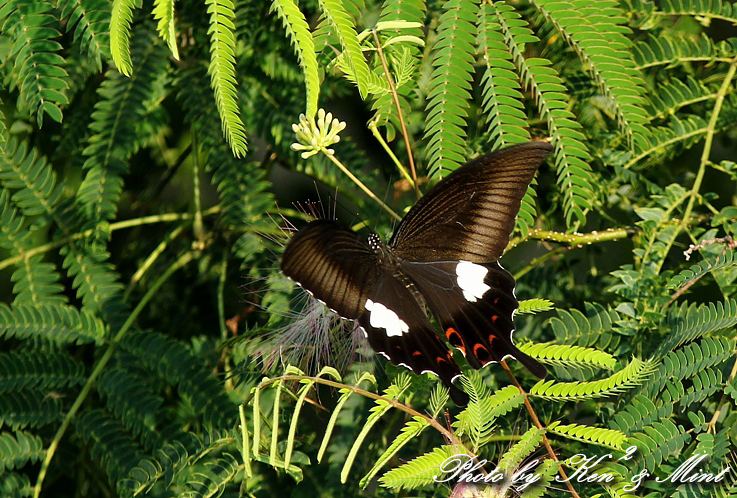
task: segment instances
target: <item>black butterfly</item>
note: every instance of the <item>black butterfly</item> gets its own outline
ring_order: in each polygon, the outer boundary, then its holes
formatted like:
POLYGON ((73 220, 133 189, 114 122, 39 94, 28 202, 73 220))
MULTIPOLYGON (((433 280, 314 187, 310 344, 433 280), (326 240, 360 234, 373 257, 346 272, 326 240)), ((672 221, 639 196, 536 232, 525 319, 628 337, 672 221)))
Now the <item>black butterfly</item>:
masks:
POLYGON ((541 379, 546 373, 544 366, 519 350, 512 344, 513 314, 518 305, 514 292, 515 279, 496 262, 507 245, 522 198, 537 169, 552 147, 545 142, 530 142, 513 146, 479 157, 449 174, 418 201, 400 223, 387 245, 374 233, 364 239, 338 222, 324 219, 311 222, 294 235, 283 253, 281 268, 284 273, 342 317, 357 320, 373 349, 397 365, 403 365, 417 373, 431 372, 437 374, 450 391, 455 404, 465 405, 468 397, 451 383, 461 373, 449 349, 434 332, 426 312, 428 307, 448 342, 463 353, 470 366, 476 369, 511 355, 541 379))

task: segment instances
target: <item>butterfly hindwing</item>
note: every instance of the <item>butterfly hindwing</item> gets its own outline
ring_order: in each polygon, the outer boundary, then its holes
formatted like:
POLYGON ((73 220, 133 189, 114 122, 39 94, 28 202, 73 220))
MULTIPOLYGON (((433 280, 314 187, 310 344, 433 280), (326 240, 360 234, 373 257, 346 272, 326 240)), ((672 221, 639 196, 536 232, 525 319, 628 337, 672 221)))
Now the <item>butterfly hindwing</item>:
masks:
POLYGON ((429 372, 437 375, 450 390, 453 398, 458 404, 466 404, 466 395, 453 386, 452 381, 461 373, 449 350, 437 336, 427 317, 425 310, 407 282, 403 282, 401 276, 386 272, 378 278, 377 284, 366 304, 364 312, 358 320, 365 332, 370 345, 376 352, 381 354, 394 364, 403 366, 418 374, 429 372))
POLYGON ((388 244, 398 256, 413 261, 470 261, 476 263, 485 263, 495 261, 500 257, 507 245, 522 198, 537 169, 552 147, 544 142, 530 142, 502 149, 480 157, 455 170, 426 193, 410 210, 398 227, 388 244))
POLYGON ((471 367, 478 369, 491 362, 497 362, 511 355, 538 377, 545 377, 545 367, 515 347, 512 342, 512 334, 514 330, 513 314, 519 304, 514 295, 514 278, 496 262, 480 264, 463 261, 445 262, 403 262, 402 271, 414 284, 426 300, 427 304, 449 343, 463 353, 471 367))

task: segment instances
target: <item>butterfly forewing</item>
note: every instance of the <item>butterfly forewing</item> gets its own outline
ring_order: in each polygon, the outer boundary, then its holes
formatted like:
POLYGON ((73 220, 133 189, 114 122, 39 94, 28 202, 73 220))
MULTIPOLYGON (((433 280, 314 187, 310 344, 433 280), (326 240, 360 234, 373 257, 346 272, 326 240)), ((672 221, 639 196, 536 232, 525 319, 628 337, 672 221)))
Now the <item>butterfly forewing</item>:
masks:
POLYGON ((363 313, 366 300, 373 289, 379 268, 378 256, 359 235, 337 222, 329 220, 316 220, 311 222, 292 237, 282 256, 281 267, 283 273, 289 277, 344 318, 357 319, 363 313))
POLYGON ((502 254, 508 242, 522 198, 538 167, 552 147, 544 142, 529 142, 493 152, 478 158, 451 173, 423 196, 409 211, 390 240, 389 245, 399 257, 413 261, 460 260, 482 263, 496 261, 502 254))

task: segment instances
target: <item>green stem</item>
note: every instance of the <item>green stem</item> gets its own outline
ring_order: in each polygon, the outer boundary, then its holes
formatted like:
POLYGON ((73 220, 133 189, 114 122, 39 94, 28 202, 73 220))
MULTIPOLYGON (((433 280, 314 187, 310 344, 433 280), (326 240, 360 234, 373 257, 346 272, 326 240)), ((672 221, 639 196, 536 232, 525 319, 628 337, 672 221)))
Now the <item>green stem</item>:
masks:
MULTIPOLYGON (((85 231, 56 239, 54 241, 35 247, 16 256, 0 261, 0 270, 38 254, 44 253, 68 243, 69 241, 81 239, 88 237, 93 233, 93 228, 85 231)), ((108 230, 111 232, 122 229, 149 224, 184 220, 191 219, 193 215, 190 213, 168 213, 164 214, 154 215, 117 222, 109 225, 108 230)), ((208 215, 216 213, 220 211, 220 207, 216 206, 205 211, 203 214, 208 215)))
POLYGON ((690 197, 684 214, 680 223, 670 238, 663 253, 663 257, 656 266, 655 273, 659 274, 664 263, 667 255, 680 232, 685 229, 690 221, 691 213, 702 183, 707 165, 709 164, 709 157, 720 111, 726 94, 731 87, 732 80, 737 70, 737 56, 732 62, 719 90, 718 94, 712 114, 708 124, 698 172, 692 188, 690 192, 690 197))
POLYGON ((408 133, 404 119, 396 88, 389 72, 388 66, 385 58, 383 52, 377 31, 373 30, 373 36, 377 47, 377 51, 384 72, 389 85, 391 94, 395 105, 407 152, 411 175, 414 181, 412 182, 416 197, 420 199, 420 192, 417 183, 417 176, 408 133))
POLYGON ((368 124, 368 128, 390 157, 404 178, 409 182, 413 189, 416 189, 415 184, 416 183, 401 163, 388 145, 379 131, 376 122, 372 120, 368 124))
POLYGON ((192 156, 193 162, 193 185, 194 215, 193 230, 196 241, 204 241, 204 231, 203 218, 201 210, 201 203, 200 180, 199 176, 200 172, 199 163, 199 157, 196 137, 198 136, 193 133, 193 152, 192 156))
MULTIPOLYGON (((395 400, 389 399, 369 391, 353 386, 334 381, 320 377, 315 377, 303 375, 285 375, 278 377, 264 380, 257 385, 254 391, 258 392, 269 385, 286 381, 302 381, 306 380, 340 389, 347 389, 362 396, 376 400, 380 400, 387 403, 393 407, 408 414, 413 417, 420 417, 444 436, 452 443, 469 455, 474 455, 466 449, 453 433, 447 429, 434 418, 421 413, 402 403, 395 400)), ((250 402, 247 398, 246 403, 250 402)))
POLYGON ((39 472, 36 484, 34 488, 34 498, 39 498, 48 468, 61 440, 70 424, 91 391, 95 381, 102 372, 111 358, 119 343, 147 304, 156 293, 161 285, 177 270, 185 265, 193 259, 193 253, 189 252, 183 255, 172 264, 153 284, 130 314, 115 336, 91 373, 62 422, 47 450, 39 472))
POLYGON ((127 301, 133 289, 143 276, 168 246, 184 229, 185 225, 184 224, 177 227, 167 235, 148 257, 131 278, 124 294, 124 300, 127 301))
POLYGON ((327 157, 363 191, 367 195, 376 202, 397 221, 401 220, 401 217, 382 201, 356 177, 332 154, 328 154, 327 152, 323 151, 327 157))
POLYGON ((589 245, 593 243, 623 239, 634 233, 634 230, 629 228, 620 228, 618 229, 610 229, 602 231, 593 231, 590 233, 565 233, 536 229, 530 230, 525 238, 519 237, 512 239, 507 246, 507 250, 515 246, 528 239, 541 240, 563 243, 572 246, 576 246, 589 245))

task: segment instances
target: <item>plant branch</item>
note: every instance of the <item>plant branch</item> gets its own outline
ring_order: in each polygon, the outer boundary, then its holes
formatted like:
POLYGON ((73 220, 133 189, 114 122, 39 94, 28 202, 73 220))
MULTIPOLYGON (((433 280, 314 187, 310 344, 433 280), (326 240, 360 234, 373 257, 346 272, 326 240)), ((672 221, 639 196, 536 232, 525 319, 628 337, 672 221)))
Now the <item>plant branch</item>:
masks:
POLYGON ((389 72, 388 66, 385 59, 377 31, 373 29, 373 36, 376 44, 377 50, 382 66, 384 72, 389 85, 391 94, 395 105, 407 152, 411 175, 416 197, 420 199, 420 192, 418 187, 416 171, 408 133, 404 119, 396 88, 389 72))
POLYGON ((91 373, 65 417, 45 453, 45 457, 41 465, 34 491, 34 498, 39 498, 48 468, 61 440, 70 424, 91 391, 95 381, 102 372, 113 355, 119 343, 132 326, 138 316, 153 297, 164 282, 176 271, 191 261, 195 255, 191 252, 187 252, 180 257, 154 282, 138 304, 132 311, 115 336, 91 373))
MULTIPOLYGON (((523 389, 509 368, 505 360, 501 360, 500 364, 507 374, 511 381, 524 397, 524 405, 534 424, 539 430, 545 430, 545 427, 541 423, 534 410, 529 400, 527 392, 523 389)), ((559 474, 564 481, 572 497, 579 498, 579 496, 573 487, 562 466, 559 466, 558 471, 559 474)), ((542 433, 542 442, 546 449, 548 454, 552 460, 557 462, 558 459, 545 433, 542 433)))
POLYGON ((398 222, 402 218, 380 199, 353 174, 332 154, 323 151, 326 157, 329 159, 345 174, 362 190, 373 200, 376 202, 398 222))
POLYGON ((731 62, 730 66, 719 90, 717 98, 708 124, 698 172, 690 193, 690 197, 681 222, 672 235, 666 245, 663 255, 656 268, 655 274, 659 274, 669 251, 680 232, 687 227, 695 201, 698 196, 704 176, 706 168, 709 163, 709 157, 719 115, 726 95, 731 87, 733 79, 737 70, 737 56, 731 62))

